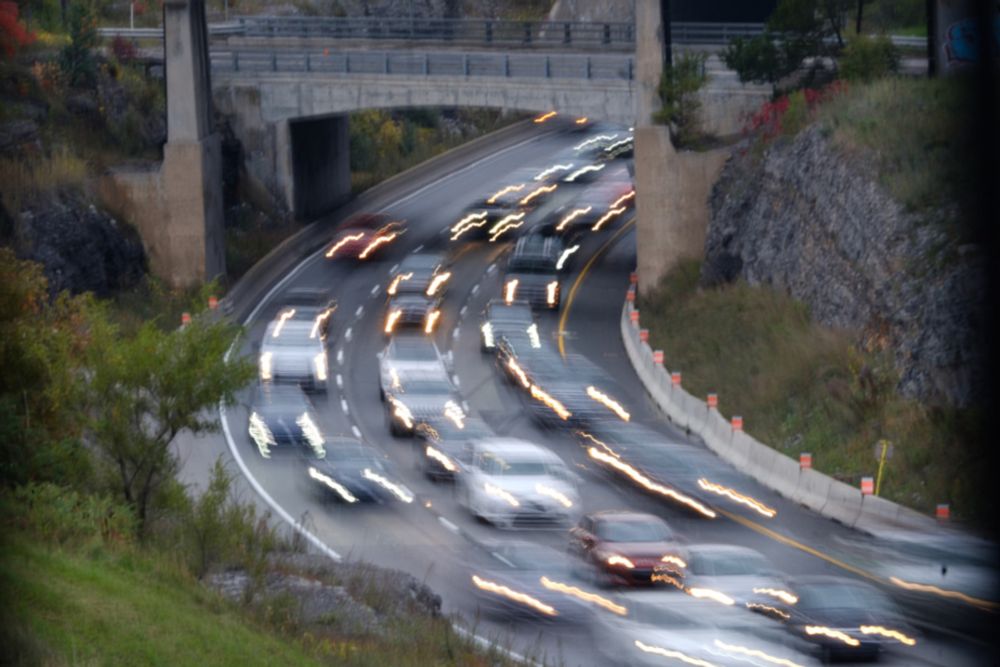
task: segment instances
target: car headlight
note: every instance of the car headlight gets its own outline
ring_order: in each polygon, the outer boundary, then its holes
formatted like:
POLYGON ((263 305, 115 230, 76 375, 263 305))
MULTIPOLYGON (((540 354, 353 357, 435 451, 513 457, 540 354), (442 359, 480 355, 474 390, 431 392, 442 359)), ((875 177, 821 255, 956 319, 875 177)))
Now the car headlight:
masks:
POLYGON ((484 489, 487 495, 496 500, 504 502, 512 507, 516 507, 520 506, 520 503, 514 495, 502 488, 488 482, 485 482, 484 489))
POLYGON ((314 358, 314 363, 317 381, 327 381, 327 356, 325 351, 317 354, 314 358))
POLYGON ((391 312, 387 318, 385 326, 384 331, 388 334, 392 333, 396 324, 402 315, 402 310, 396 309, 391 312))
POLYGON ((270 458, 270 447, 277 444, 271 431, 262 418, 255 412, 251 412, 249 419, 249 426, 248 430, 249 434, 257 446, 263 458, 270 458))
POLYGON ((424 330, 427 334, 432 333, 441 314, 440 310, 435 308, 429 312, 426 318, 424 330))
POLYGON ((619 566, 628 569, 633 569, 635 566, 631 560, 623 556, 616 554, 611 554, 606 557, 605 562, 611 566, 619 566))
POLYGON ((259 366, 260 378, 263 380, 272 380, 272 352, 265 352, 260 355, 259 366))
POLYGON ((483 336, 484 346, 487 348, 493 348, 494 346, 493 330, 490 322, 486 322, 482 325, 481 329, 483 336))
POLYGON ((504 301, 509 305, 514 302, 519 281, 518 279, 513 279, 506 282, 504 289, 504 301))
POLYGON ((547 299, 548 306, 553 306, 557 305, 558 301, 559 284, 558 281, 553 281, 548 284, 546 289, 547 299))

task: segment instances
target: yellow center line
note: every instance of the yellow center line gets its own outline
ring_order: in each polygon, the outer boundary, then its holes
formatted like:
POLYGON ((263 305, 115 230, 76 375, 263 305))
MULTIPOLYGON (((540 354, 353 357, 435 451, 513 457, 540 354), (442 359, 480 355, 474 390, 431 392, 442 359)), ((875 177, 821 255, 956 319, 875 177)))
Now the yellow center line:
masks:
POLYGON ((588 261, 578 275, 571 288, 563 308, 558 327, 558 346, 561 357, 566 358, 564 340, 565 328, 577 291, 595 262, 627 231, 635 224, 636 220, 634 217, 627 222, 609 239, 600 247, 588 261))

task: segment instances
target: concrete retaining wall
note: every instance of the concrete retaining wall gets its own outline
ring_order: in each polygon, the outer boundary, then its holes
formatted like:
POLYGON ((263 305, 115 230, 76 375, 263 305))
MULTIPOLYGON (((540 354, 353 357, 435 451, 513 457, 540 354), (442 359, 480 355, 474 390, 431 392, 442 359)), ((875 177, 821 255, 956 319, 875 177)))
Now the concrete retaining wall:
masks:
POLYGON ((862 495, 860 490, 811 469, 800 469, 798 462, 758 441, 741 430, 735 430, 720 413, 678 386, 671 385, 669 370, 654 363, 651 347, 639 339, 639 328, 629 320, 634 306, 626 302, 621 319, 621 335, 628 358, 651 398, 673 423, 702 438, 708 448, 730 464, 781 495, 840 523, 871 534, 900 529, 935 531, 939 525, 934 519, 879 497, 862 495))

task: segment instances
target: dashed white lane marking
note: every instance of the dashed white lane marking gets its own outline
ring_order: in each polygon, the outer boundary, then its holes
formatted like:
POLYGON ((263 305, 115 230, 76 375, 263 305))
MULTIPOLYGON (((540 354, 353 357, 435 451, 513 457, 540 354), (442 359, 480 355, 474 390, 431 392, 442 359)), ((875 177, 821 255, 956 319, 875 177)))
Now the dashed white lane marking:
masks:
POLYGON ((341 374, 337 374, 335 380, 336 378, 336 383, 338 388, 341 389, 343 388, 343 379, 341 374))
POLYGON ((453 332, 452 336, 454 340, 458 340, 460 333, 460 329, 461 328, 457 327, 453 330, 453 332))
POLYGON ((474 285, 471 291, 472 295, 476 295, 478 293, 479 289, 479 284, 475 284, 477 285, 474 285))
POLYGON ((356 425, 352 425, 351 429, 354 436, 360 439, 362 436, 360 429, 356 425))
POLYGON ((380 289, 380 285, 379 284, 375 284, 371 290, 370 292, 372 296, 376 296, 378 293, 380 289))
POLYGON ((344 355, 343 354, 343 348, 339 348, 337 352, 336 357, 337 363, 341 365, 343 364, 344 355))
POLYGON ((355 312, 355 317, 359 319, 362 315, 364 311, 364 305, 359 305, 355 312))
POLYGON ((350 414, 349 407, 345 399, 341 399, 340 403, 342 409, 345 414, 350 414))
POLYGON ((399 264, 397 263, 395 264, 394 264, 390 270, 390 274, 395 273, 399 267, 399 264))
POLYGON ((424 246, 423 244, 419 244, 413 251, 414 253, 418 253, 423 250, 424 246))
POLYGON ((460 310, 460 316, 464 317, 467 312, 468 308, 468 306, 464 304, 460 310))
POLYGON ((345 338, 347 341, 351 341, 352 337, 352 327, 348 327, 345 331, 345 338))
POLYGON ((453 383, 456 387, 460 387, 460 383, 459 378, 457 374, 452 376, 453 383))
POLYGON ((460 530, 458 526, 443 516, 439 516, 438 521, 446 528, 452 532, 456 534, 460 533, 460 530))
POLYGON ((495 262, 491 264, 490 264, 487 270, 487 274, 491 274, 495 271, 497 267, 495 262))

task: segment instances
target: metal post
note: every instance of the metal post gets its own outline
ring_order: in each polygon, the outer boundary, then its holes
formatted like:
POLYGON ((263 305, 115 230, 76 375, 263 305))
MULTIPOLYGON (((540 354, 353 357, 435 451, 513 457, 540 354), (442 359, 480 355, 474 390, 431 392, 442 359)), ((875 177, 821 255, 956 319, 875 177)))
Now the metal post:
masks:
POLYGON ((525 44, 530 44, 532 40, 531 28, 531 24, 529 22, 525 22, 524 25, 525 34, 524 41, 525 44))
POLYGON ((311 55, 308 51, 305 55, 305 67, 307 72, 311 72, 311 55))
POLYGON ((660 0, 661 16, 661 24, 663 35, 663 62, 665 67, 672 67, 672 29, 670 0, 660 0))
POLYGON ((926 0, 927 30, 928 37, 927 42, 927 56, 928 64, 927 75, 931 78, 937 75, 938 71, 937 55, 938 39, 937 31, 938 18, 937 14, 938 0, 926 0))
POLYGON ((277 72, 277 54, 276 52, 272 52, 271 57, 272 71, 277 72))
POLYGON ((504 54, 504 73, 505 77, 510 77, 510 61, 509 54, 504 54))
POLYGON ((886 462, 889 445, 888 441, 884 439, 880 441, 881 449, 881 453, 874 491, 874 495, 878 496, 879 494, 884 467, 886 462))
POLYGON ((545 78, 551 78, 551 70, 550 57, 546 54, 545 61, 545 78))
POLYGON ((134 29, 135 28, 134 23, 134 2, 130 2, 130 29, 134 29))
POLYGON ((469 76, 469 58, 468 54, 463 54, 463 70, 464 76, 469 76))
POLYGON ((493 38, 493 21, 485 21, 485 40, 487 43, 491 43, 493 38))
POLYGON ((383 74, 389 74, 390 70, 389 63, 389 53, 384 51, 383 56, 383 74))
POLYGON ((611 40, 611 33, 609 24, 603 24, 603 35, 602 44, 610 44, 611 40))
POLYGON ((633 60, 630 58, 628 61, 627 76, 628 80, 633 80, 633 60))
POLYGON ((349 53, 345 53, 344 73, 350 73, 350 53, 348 52, 349 53))
POLYGON ((571 25, 568 21, 564 25, 564 44, 569 44, 572 42, 571 33, 571 25))
POLYGON ((592 64, 591 57, 588 55, 586 58, 586 78, 591 80, 592 76, 592 64))
POLYGON ((429 54, 425 54, 424 56, 423 67, 423 72, 424 76, 429 75, 429 54))
POLYGON ((239 72, 239 54, 236 50, 232 52, 233 68, 235 72, 239 72))

